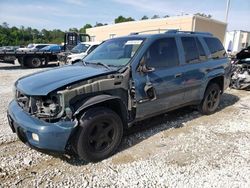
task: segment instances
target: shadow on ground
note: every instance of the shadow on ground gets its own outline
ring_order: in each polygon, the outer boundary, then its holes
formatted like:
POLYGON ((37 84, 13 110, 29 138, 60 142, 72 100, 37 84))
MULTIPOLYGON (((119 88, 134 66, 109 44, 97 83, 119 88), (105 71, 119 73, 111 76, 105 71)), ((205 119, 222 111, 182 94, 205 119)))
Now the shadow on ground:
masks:
MULTIPOLYGON (((164 114, 142 121, 138 123, 125 132, 123 140, 118 150, 120 152, 134 146, 139 143, 148 138, 162 131, 167 130, 172 128, 177 129, 182 127, 186 122, 199 117, 202 116, 197 110, 197 108, 193 106, 189 106, 164 114)), ((232 105, 239 101, 239 97, 234 95, 225 93, 221 98, 221 102, 218 111, 220 111, 227 107, 232 105)), ((75 166, 79 166, 88 164, 88 163, 73 156, 72 156, 58 155, 54 157, 58 157, 63 160, 70 164, 75 166)))

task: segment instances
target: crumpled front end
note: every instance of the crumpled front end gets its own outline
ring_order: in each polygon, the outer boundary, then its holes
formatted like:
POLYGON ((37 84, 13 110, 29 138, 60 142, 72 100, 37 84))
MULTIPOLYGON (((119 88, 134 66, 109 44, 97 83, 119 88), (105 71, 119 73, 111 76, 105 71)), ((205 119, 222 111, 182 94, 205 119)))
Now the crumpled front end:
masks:
POLYGON ((233 65, 233 71, 231 81, 231 88, 238 89, 246 89, 246 90, 250 89, 250 59, 244 59, 246 60, 241 60, 237 62, 233 65))
POLYGON ((43 120, 31 115, 30 113, 26 112, 24 108, 19 105, 17 101, 13 100, 9 105, 8 110, 8 116, 9 124, 13 132, 17 133, 18 136, 21 141, 36 148, 52 151, 61 152, 65 152, 68 141, 72 132, 77 125, 77 121, 67 121, 47 122, 43 120))

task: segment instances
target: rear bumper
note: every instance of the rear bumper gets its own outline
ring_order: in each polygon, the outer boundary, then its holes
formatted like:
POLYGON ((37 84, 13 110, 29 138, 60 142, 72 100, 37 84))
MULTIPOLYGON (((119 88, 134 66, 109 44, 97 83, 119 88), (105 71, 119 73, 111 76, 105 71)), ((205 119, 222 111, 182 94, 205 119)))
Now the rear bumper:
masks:
POLYGON ((65 152, 66 147, 70 136, 72 132, 77 125, 77 122, 67 121, 59 121, 55 123, 49 123, 32 116, 24 111, 17 103, 14 99, 9 105, 7 114, 9 122, 10 128, 11 126, 12 131, 16 133, 21 141, 35 148, 52 151, 59 152, 65 152), (35 140, 32 136, 32 133, 38 135, 39 141, 35 140))

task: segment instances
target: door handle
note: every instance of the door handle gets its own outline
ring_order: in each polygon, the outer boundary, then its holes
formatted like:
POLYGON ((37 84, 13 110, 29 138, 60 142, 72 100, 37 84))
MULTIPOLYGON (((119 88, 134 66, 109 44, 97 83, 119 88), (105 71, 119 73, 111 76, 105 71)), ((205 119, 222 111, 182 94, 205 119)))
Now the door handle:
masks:
POLYGON ((176 75, 175 73, 175 78, 181 77, 182 75, 182 73, 177 73, 176 75))

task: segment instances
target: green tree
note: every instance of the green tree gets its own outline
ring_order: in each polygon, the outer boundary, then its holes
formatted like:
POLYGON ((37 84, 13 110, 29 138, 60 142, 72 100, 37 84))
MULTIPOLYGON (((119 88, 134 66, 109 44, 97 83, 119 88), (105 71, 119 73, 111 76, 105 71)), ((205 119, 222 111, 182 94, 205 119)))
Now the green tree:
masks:
POLYGON ((141 19, 141 20, 145 20, 149 19, 145 14, 141 19))
POLYGON ((195 15, 201 16, 202 17, 211 18, 213 16, 209 14, 208 15, 204 13, 197 13, 193 15, 195 15))
POLYGON ((78 32, 78 29, 76 28, 70 28, 69 31, 74 32, 78 32))
POLYGON ((155 15, 150 19, 155 19, 160 18, 159 15, 155 15))
POLYGON ((135 20, 131 17, 128 17, 128 18, 121 16, 117 16, 119 17, 115 18, 114 22, 116 23, 120 23, 125 22, 133 21, 135 20))
POLYGON ((97 27, 105 25, 104 24, 96 22, 95 26, 93 27, 97 27))
POLYGON ((90 24, 86 24, 81 28, 80 28, 79 32, 82 33, 86 33, 86 29, 91 28, 92 28, 92 25, 90 24))

